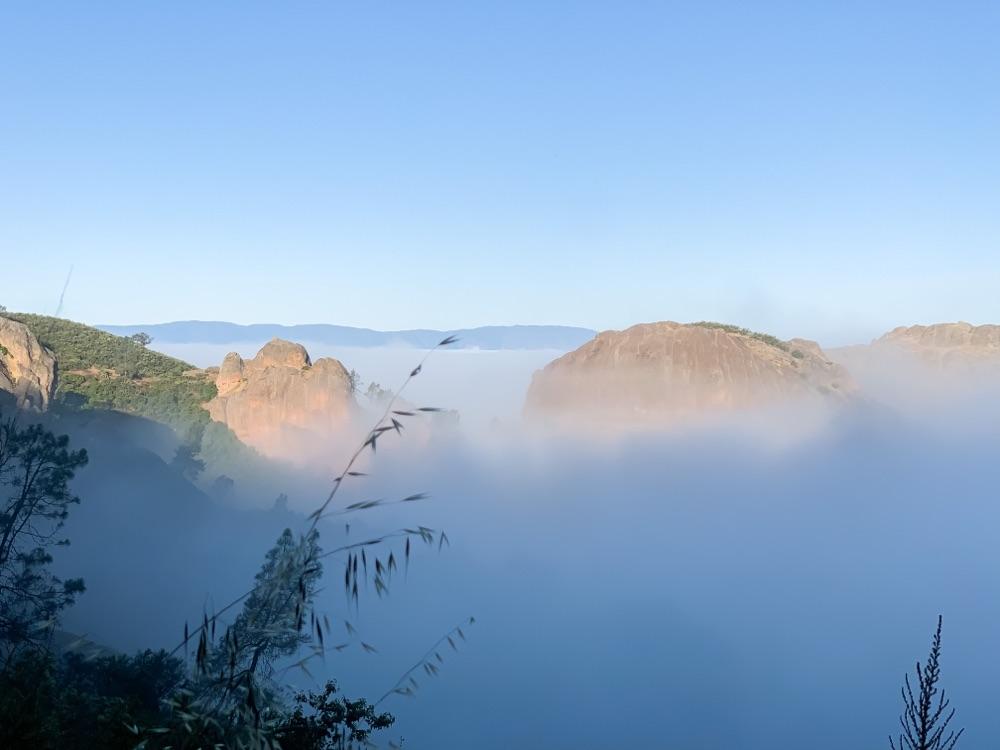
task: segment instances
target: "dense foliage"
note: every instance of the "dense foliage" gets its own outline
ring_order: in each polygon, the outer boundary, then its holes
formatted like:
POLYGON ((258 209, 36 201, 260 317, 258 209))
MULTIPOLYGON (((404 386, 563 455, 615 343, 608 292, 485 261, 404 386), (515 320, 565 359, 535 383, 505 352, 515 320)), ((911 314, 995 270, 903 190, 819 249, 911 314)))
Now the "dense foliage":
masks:
POLYGON ((61 318, 23 313, 8 313, 7 317, 25 324, 42 343, 54 352, 62 370, 70 371, 94 368, 124 372, 126 367, 130 373, 145 376, 180 375, 193 367, 182 361, 148 349, 129 338, 116 336, 86 325, 61 318))
POLYGON ((362 745, 368 743, 372 732, 386 729, 394 723, 394 717, 387 713, 377 713, 372 705, 364 699, 354 700, 336 696, 337 689, 336 682, 328 681, 323 690, 297 694, 295 699, 297 705, 293 712, 283 720, 275 736, 284 750, 291 750, 295 748, 317 750, 341 750, 355 743, 362 745))
MULTIPOLYGON (((24 654, 0 669, 0 747, 11 750, 62 750, 66 748, 100 748, 104 750, 133 750, 137 748, 238 747, 238 735, 247 736, 246 727, 224 727, 221 722, 209 720, 192 705, 190 682, 184 662, 162 651, 145 650, 132 656, 68 653, 58 656, 48 652, 24 654)), ((391 727, 395 717, 387 713, 377 713, 368 700, 340 697, 332 680, 321 690, 296 694, 290 706, 282 704, 267 723, 267 737, 283 750, 334 750, 365 745, 375 732, 391 727)))
POLYGON ((62 748, 135 748, 139 741, 133 728, 137 725, 158 725, 167 718, 162 703, 183 680, 183 662, 164 653, 148 651, 129 657, 120 655, 92 657, 71 653, 58 657, 48 652, 24 654, 0 671, 0 747, 44 750, 62 748))
POLYGON ((62 404, 78 408, 105 408, 123 411, 154 419, 174 427, 185 442, 197 446, 209 418, 202 405, 216 395, 215 383, 202 372, 185 362, 148 349, 149 336, 119 337, 82 324, 54 317, 26 314, 7 314, 25 325, 56 355, 59 367, 56 399, 62 404))

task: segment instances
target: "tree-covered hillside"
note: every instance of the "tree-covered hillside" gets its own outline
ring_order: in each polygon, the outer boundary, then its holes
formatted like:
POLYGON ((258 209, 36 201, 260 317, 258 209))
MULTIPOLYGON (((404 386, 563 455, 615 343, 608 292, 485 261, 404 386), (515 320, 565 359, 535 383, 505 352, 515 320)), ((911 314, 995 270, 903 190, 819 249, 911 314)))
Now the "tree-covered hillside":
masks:
POLYGON ((42 315, 5 313, 7 316, 24 324, 55 354, 59 369, 56 400, 63 405, 79 408, 109 408, 136 414, 163 422, 174 427, 186 442, 197 444, 210 417, 201 405, 212 398, 216 392, 213 380, 190 364, 148 349, 138 337, 121 337, 72 321, 42 315))

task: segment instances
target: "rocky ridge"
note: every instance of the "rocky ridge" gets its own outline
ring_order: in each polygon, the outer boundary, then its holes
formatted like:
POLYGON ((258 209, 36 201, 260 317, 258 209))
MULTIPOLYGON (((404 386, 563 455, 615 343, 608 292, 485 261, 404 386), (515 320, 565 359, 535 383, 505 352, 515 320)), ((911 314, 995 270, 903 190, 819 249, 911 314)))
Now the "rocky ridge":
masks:
POLYGON ((785 341, 731 326, 711 323, 685 324, 668 321, 636 325, 622 331, 604 331, 576 350, 557 359, 535 374, 526 399, 526 415, 573 416, 605 422, 643 423, 669 421, 704 412, 734 411, 799 399, 838 403, 851 399, 858 389, 847 370, 829 360, 817 343, 799 338, 785 341))
POLYGON ((18 408, 40 411, 47 409, 55 392, 57 376, 56 358, 50 350, 41 344, 36 336, 22 323, 0 315, 0 389, 12 394, 18 408))
POLYGON ((312 362, 304 346, 280 339, 272 339, 251 360, 244 360, 236 353, 228 353, 216 376, 217 396, 205 405, 212 419, 229 427, 241 441, 270 457, 297 461, 323 448, 323 442, 342 434, 352 421, 356 407, 348 372, 337 359, 322 358, 312 362))
POLYGON ((895 328, 872 343, 872 348, 891 348, 914 355, 924 363, 945 369, 984 366, 1000 366, 1000 325, 984 325, 976 326, 966 322, 956 322, 895 328))

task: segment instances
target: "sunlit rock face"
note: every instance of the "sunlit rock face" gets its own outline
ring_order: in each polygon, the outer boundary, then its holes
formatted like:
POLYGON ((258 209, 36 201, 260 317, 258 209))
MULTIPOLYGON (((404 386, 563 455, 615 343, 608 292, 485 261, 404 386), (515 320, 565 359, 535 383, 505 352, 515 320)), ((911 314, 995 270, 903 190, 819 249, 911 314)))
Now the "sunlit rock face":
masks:
POLYGON ((240 440, 267 456, 299 463, 311 461, 326 454, 342 441, 351 430, 357 407, 351 389, 348 372, 340 362, 331 358, 322 358, 312 363, 306 350, 301 345, 275 338, 263 347, 254 358, 245 361, 236 353, 227 354, 216 379, 218 395, 206 405, 212 419, 228 426, 240 440))
POLYGON ((869 396, 911 416, 926 417, 963 409, 981 416, 996 403, 1000 388, 1000 325, 974 325, 965 322, 897 327, 869 344, 830 349, 829 355, 850 369, 869 396))
POLYGON ((56 360, 52 352, 41 344, 35 335, 22 323, 0 316, 0 389, 12 394, 18 408, 39 411, 46 410, 56 390, 56 360))
POLYGON ((527 417, 596 424, 641 425, 669 424, 707 414, 735 412, 776 404, 802 403, 839 404, 850 400, 858 389, 846 369, 828 360, 817 343, 796 338, 786 342, 724 326, 660 322, 636 325, 623 331, 605 331, 577 350, 560 357, 535 374, 527 396, 525 411, 527 417))
POLYGON ((946 369, 970 369, 1000 367, 1000 325, 986 325, 974 326, 965 322, 897 327, 873 342, 872 347, 877 348, 889 347, 912 354, 926 364, 946 369))

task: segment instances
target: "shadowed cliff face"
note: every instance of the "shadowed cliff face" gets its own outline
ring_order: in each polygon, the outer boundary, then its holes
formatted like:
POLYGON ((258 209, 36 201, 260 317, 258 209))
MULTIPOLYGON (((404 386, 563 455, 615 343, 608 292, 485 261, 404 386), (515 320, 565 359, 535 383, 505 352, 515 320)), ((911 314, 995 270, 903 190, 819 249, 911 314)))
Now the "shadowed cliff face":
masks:
POLYGON ((740 411, 798 401, 817 403, 845 403, 857 390, 847 370, 829 361, 817 344, 799 338, 783 343, 768 337, 706 325, 661 322, 634 326, 623 331, 605 331, 580 348, 557 359, 535 375, 526 402, 526 415, 627 426, 670 423, 706 413, 740 411))
POLYGON ((253 359, 245 361, 235 352, 227 355, 219 371, 216 383, 219 394, 206 405, 212 419, 228 426, 240 440, 269 457, 302 463, 311 459, 351 428, 356 408, 348 373, 339 360, 322 358, 313 363, 303 346, 275 338, 262 348, 253 359))
POLYGON ((0 316, 0 389, 12 393, 19 408, 41 411, 46 409, 54 393, 56 381, 56 360, 51 351, 41 344, 34 334, 22 323, 0 316))

